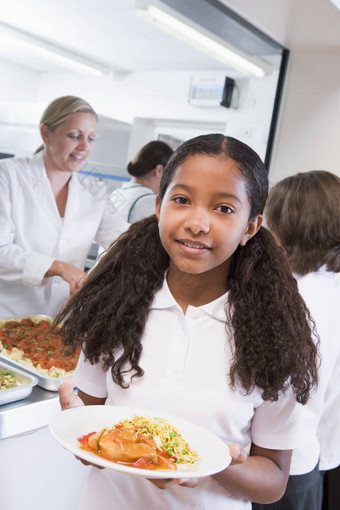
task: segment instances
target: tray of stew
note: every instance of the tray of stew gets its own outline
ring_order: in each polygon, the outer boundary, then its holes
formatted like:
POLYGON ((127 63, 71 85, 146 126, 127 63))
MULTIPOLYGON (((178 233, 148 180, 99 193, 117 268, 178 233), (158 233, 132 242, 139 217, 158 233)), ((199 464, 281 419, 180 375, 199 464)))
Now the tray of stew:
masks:
POLYGON ((14 318, 0 320, 0 360, 18 369, 22 369, 38 378, 38 386, 50 391, 57 391, 59 386, 65 378, 73 375, 80 352, 80 349, 72 355, 66 355, 61 338, 57 330, 52 333, 50 329, 53 319, 50 317, 42 315, 28 317, 14 318))
POLYGON ((25 371, 19 370, 6 363, 0 362, 0 405, 23 399, 30 395, 34 386, 38 383, 38 378, 27 373, 25 371))

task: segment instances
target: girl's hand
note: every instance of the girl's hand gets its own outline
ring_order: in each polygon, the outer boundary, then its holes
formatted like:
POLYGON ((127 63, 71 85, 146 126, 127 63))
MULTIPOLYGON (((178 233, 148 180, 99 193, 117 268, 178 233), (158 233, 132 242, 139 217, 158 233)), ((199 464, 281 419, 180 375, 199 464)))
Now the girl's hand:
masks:
POLYGON ((230 465, 235 465, 244 463, 247 460, 248 456, 246 452, 243 448, 241 448, 239 444, 235 443, 230 446, 230 454, 232 458, 230 465))
POLYGON ((70 295, 72 296, 77 289, 84 283, 84 279, 87 277, 87 273, 76 267, 68 263, 57 260, 55 260, 52 264, 48 271, 45 273, 45 277, 60 276, 64 280, 70 285, 70 295))
MULTIPOLYGON (((60 405, 62 410, 64 410, 76 407, 85 406, 84 402, 77 395, 73 390, 73 382, 72 378, 68 378, 70 379, 65 379, 61 385, 58 389, 60 405)), ((81 462, 82 464, 87 465, 93 466, 99 469, 103 469, 103 467, 98 466, 82 459, 75 455, 75 458, 81 462)))
MULTIPOLYGON (((168 489, 176 485, 179 485, 192 488, 198 486, 198 479, 179 479, 150 479, 150 481, 160 489, 168 489)), ((235 465, 244 463, 247 460, 248 456, 245 450, 235 443, 230 446, 230 454, 232 458, 230 465, 235 465)))
POLYGON ((179 479, 149 479, 150 483, 151 482, 160 489, 165 490, 163 489, 168 489, 174 486, 179 485, 186 487, 193 488, 197 486, 198 484, 198 479, 195 478, 191 479, 183 479, 177 478, 179 479))
POLYGON ((79 407, 85 405, 81 399, 73 390, 73 378, 66 378, 63 382, 58 389, 60 405, 62 410, 69 409, 75 407, 79 407))

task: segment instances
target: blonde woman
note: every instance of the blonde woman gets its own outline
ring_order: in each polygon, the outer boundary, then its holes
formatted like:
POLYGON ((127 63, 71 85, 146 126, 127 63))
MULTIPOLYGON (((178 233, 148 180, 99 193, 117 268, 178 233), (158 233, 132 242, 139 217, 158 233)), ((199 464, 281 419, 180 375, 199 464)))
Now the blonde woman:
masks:
POLYGON ((83 99, 73 96, 64 96, 54 100, 45 110, 40 121, 40 131, 43 142, 32 158, 12 158, 1 161, 0 169, 0 318, 41 314, 54 316, 77 287, 84 276, 84 264, 93 239, 106 248, 128 225, 105 198, 99 182, 78 174, 93 150, 97 132, 97 115, 91 106, 83 99))

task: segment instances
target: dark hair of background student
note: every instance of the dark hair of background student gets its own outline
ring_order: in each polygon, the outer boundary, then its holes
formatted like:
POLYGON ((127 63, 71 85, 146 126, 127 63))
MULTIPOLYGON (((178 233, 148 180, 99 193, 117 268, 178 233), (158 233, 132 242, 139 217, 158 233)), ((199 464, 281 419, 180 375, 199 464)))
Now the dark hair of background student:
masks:
POLYGON ((340 178, 334 174, 321 170, 315 170, 288 177, 275 185, 270 191, 266 206, 265 213, 268 227, 278 239, 279 243, 284 250, 292 271, 301 275, 316 271, 325 264, 328 271, 340 272, 340 178), (317 207, 318 202, 323 207, 317 207))
POLYGON ((139 177, 145 175, 155 168, 157 165, 161 165, 165 166, 169 158, 173 152, 172 148, 167 144, 165 142, 156 140, 157 141, 151 141, 141 148, 133 160, 128 163, 127 168, 129 174, 135 177, 139 177))

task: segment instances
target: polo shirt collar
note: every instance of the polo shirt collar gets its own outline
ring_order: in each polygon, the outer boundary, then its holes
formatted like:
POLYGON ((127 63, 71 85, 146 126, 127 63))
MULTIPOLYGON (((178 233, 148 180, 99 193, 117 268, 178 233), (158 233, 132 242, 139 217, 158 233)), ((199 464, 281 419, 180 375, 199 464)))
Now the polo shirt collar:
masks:
MULTIPOLYGON (((197 307, 189 306, 188 310, 193 309, 198 310, 200 314, 204 315, 208 315, 220 321, 224 322, 226 321, 225 306, 228 300, 228 292, 211 302, 201 306, 197 307)), ((162 287, 156 294, 153 302, 150 308, 153 309, 169 309, 174 308, 182 310, 172 295, 170 290, 165 276, 162 287)))

